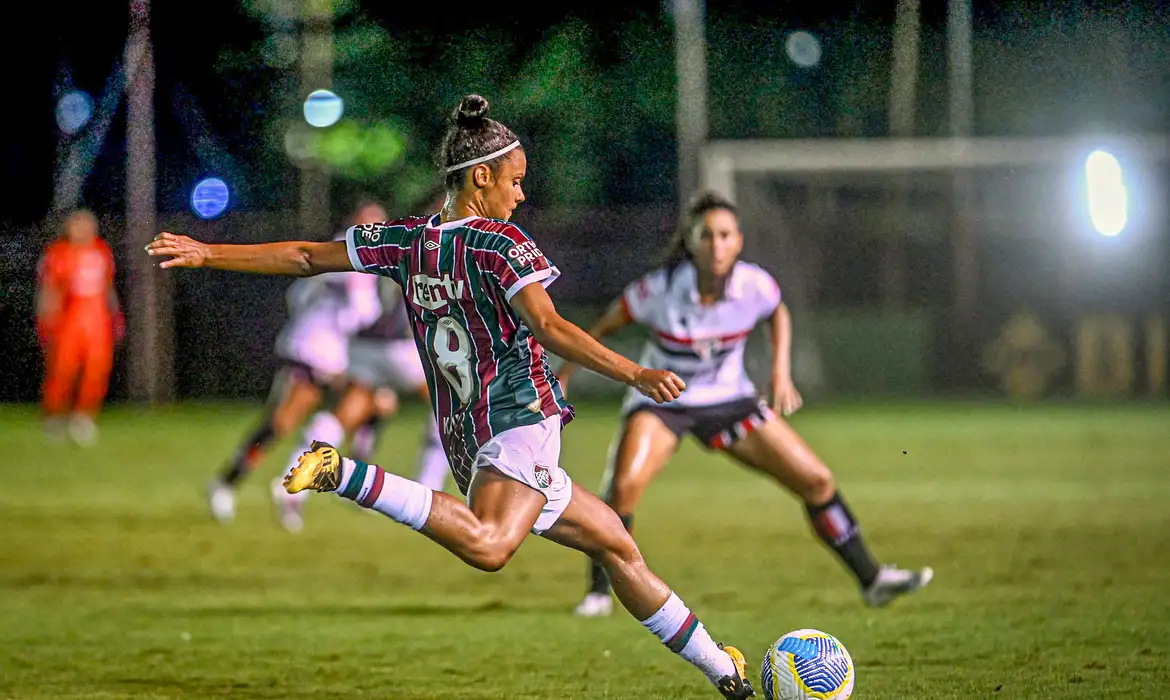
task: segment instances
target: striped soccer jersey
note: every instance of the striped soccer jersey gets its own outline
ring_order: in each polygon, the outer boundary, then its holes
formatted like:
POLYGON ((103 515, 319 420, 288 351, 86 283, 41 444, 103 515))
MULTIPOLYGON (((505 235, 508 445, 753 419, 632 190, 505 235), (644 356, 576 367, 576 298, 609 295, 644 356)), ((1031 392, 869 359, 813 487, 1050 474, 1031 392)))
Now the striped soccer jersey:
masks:
POLYGON ((423 362, 443 442, 457 485, 466 494, 477 450, 495 435, 514 427, 533 425, 556 415, 566 424, 574 414, 549 366, 545 352, 508 302, 523 286, 538 282, 547 287, 560 274, 523 230, 508 222, 474 217, 442 223, 436 215, 354 226, 346 233, 347 246, 353 269, 388 276, 403 288, 416 345, 423 362))
MULTIPOLYGON (((650 335, 640 361, 644 366, 673 371, 687 383, 687 388, 675 403, 680 406, 709 406, 757 396, 757 390, 744 369, 744 353, 749 334, 757 324, 776 310, 781 298, 779 286, 773 277, 757 265, 740 261, 733 267, 724 296, 712 305, 700 304, 696 268, 688 260, 672 269, 657 269, 633 282, 624 290, 621 300, 630 319, 649 328, 650 335)), ((625 409, 653 401, 632 389, 626 396, 625 409)))

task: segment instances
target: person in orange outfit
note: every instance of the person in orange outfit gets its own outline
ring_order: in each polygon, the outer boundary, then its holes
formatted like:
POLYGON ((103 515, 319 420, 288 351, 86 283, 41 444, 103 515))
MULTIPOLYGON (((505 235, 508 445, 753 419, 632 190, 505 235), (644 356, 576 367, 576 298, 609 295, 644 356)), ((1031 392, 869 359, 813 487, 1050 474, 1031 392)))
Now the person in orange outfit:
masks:
POLYGON ((124 331, 124 320, 114 286, 115 264, 110 246, 99 237, 97 218, 88 210, 78 210, 66 220, 63 235, 48 246, 39 264, 36 312, 37 330, 46 359, 46 373, 43 389, 43 405, 46 432, 53 438, 62 438, 66 431, 78 444, 89 445, 96 441, 97 434, 95 420, 106 395, 113 362, 114 345, 124 331))

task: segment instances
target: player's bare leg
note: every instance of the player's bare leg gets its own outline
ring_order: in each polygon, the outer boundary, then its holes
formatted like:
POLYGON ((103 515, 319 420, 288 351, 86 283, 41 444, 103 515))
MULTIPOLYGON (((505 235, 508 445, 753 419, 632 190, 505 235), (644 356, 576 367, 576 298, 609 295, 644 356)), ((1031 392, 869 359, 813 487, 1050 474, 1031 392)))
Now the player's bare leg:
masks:
POLYGON ((649 569, 632 537, 625 529, 613 509, 589 492, 574 485, 571 501, 556 523, 543 534, 545 538, 587 554, 605 569, 618 599, 626 609, 669 648, 703 671, 726 698, 745 698, 755 695, 745 676, 745 661, 738 649, 723 646, 713 641, 702 624, 669 587, 649 569))
POLYGON ((928 567, 915 571, 877 565, 861 535, 857 521, 837 490, 832 473, 794 429, 783 419, 771 417, 758 428, 727 448, 726 452, 745 465, 769 475, 803 500, 816 533, 854 573, 862 589, 865 602, 872 607, 884 606, 898 596, 918 590, 931 581, 934 572, 928 567))
MULTIPOLYGON (((625 421, 622 431, 610 453, 610 461, 601 486, 601 496, 618 515, 626 531, 632 532, 633 514, 646 489, 677 449, 678 439, 656 414, 640 410, 625 421)), ((586 617, 608 616, 613 611, 610 584, 603 567, 597 561, 590 561, 590 589, 575 610, 576 615, 586 617)))
POLYGON ((284 484, 290 494, 307 490, 332 491, 421 532, 473 567, 486 571, 498 571, 507 563, 536 523, 547 498, 538 491, 488 468, 479 469, 470 483, 468 505, 451 495, 431 490, 413 481, 387 473, 378 466, 341 458, 333 447, 316 442, 285 478, 284 484))

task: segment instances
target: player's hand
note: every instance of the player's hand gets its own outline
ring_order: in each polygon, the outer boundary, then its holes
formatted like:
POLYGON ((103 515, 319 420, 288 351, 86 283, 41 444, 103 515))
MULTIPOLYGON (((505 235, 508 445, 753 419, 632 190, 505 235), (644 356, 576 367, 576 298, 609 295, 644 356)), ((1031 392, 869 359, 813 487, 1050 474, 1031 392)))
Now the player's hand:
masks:
POLYGON ((203 266, 208 256, 208 246, 186 236, 165 232, 157 235, 145 248, 149 255, 156 256, 168 256, 171 258, 158 264, 162 268, 177 267, 188 267, 195 268, 203 266))
POLYGON ((780 411, 782 415, 788 416, 800 409, 803 404, 803 399, 790 378, 775 382, 773 408, 780 411))
POLYGON ((657 403, 667 403, 678 398, 686 386, 682 379, 672 372, 664 370, 658 370, 643 367, 636 373, 633 385, 640 393, 652 399, 657 403))

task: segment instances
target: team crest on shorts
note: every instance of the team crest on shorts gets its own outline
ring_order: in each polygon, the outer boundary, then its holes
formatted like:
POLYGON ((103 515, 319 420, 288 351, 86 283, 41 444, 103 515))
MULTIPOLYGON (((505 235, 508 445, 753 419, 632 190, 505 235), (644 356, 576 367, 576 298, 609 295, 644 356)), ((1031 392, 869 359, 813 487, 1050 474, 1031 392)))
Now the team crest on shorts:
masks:
POLYGON ((552 482, 551 470, 549 468, 542 465, 536 464, 534 467, 534 474, 537 485, 542 489, 546 489, 550 487, 552 482))

